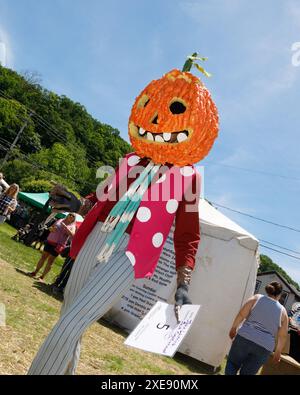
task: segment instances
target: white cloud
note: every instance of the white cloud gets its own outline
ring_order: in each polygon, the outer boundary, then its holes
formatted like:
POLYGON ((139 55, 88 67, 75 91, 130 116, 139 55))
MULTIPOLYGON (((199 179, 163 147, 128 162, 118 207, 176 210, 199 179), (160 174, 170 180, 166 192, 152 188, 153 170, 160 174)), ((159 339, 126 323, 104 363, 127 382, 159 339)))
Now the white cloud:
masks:
POLYGON ((13 55, 11 47, 11 40, 9 35, 3 27, 4 26, 0 26, 0 42, 2 49, 0 48, 0 52, 2 53, 2 57, 0 60, 4 66, 11 68, 13 68, 13 55))
MULTIPOLYGON (((268 64, 258 66, 255 71, 250 77, 247 83, 241 89, 239 94, 222 101, 221 105, 222 111, 223 121, 231 122, 236 119, 242 117, 253 117, 253 114, 261 113, 272 106, 273 100, 288 91, 294 89, 300 78, 300 72, 299 67, 293 67, 291 63, 292 54, 289 48, 280 47, 282 52, 278 53, 278 49, 268 52, 268 64), (283 64, 278 64, 280 58, 284 58, 283 64)), ((261 53, 263 46, 261 44, 257 46, 257 52, 261 53)), ((244 70, 244 78, 247 79, 250 71, 244 70)), ((259 60, 259 54, 255 57, 259 60)), ((238 129, 235 133, 241 133, 238 129)), ((267 44, 265 43, 267 53, 267 44)))
POLYGON ((7 63, 6 60, 6 48, 5 43, 0 41, 0 64, 5 67, 7 63))
MULTIPOLYGON (((249 17, 244 13, 249 4, 241 0, 230 0, 222 1, 212 0, 208 2, 197 0, 184 0, 179 3, 182 10, 188 17, 198 22, 201 27, 200 34, 203 30, 203 25, 210 25, 212 18, 214 23, 220 19, 230 26, 231 22, 235 25, 240 24, 240 51, 241 59, 234 72, 228 75, 228 79, 233 78, 233 84, 240 83, 240 90, 234 92, 234 96, 228 98, 228 90, 225 98, 219 103, 222 111, 222 120, 231 122, 239 117, 253 117, 253 112, 263 112, 272 105, 273 98, 293 88, 299 80, 300 76, 299 68, 293 67, 291 63, 292 55, 291 49, 292 41, 300 41, 300 32, 298 38, 292 36, 290 25, 300 24, 300 0, 291 0, 284 4, 277 6, 283 9, 282 18, 275 20, 269 28, 258 23, 258 30, 251 33, 244 29, 243 20, 248 23, 256 14, 252 12, 249 17), (246 53, 242 48, 248 48, 246 53)), ((230 45, 236 45, 237 41, 230 41, 230 45)), ((225 63, 224 67, 230 66, 225 63)), ((270 23, 268 18, 266 23, 270 23)))
POLYGON ((252 88, 255 92, 260 92, 258 99, 256 96, 256 102, 258 101, 260 103, 267 100, 274 95, 278 95, 291 88, 295 85, 299 74, 298 70, 289 63, 289 64, 280 70, 277 71, 275 75, 270 78, 259 79, 253 81, 252 88))

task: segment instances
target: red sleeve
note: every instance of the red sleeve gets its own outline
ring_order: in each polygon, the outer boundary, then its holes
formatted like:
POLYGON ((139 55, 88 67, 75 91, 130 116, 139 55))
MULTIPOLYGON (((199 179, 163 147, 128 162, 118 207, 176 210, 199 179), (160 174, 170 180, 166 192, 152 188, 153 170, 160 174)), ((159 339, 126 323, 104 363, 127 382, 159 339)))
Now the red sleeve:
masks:
POLYGON ((191 201, 187 201, 184 197, 180 203, 176 215, 175 223, 174 240, 175 256, 176 268, 183 266, 187 266, 194 269, 195 263, 195 258, 198 248, 200 240, 200 230, 198 205, 200 193, 200 177, 197 172, 194 178, 192 187, 194 193, 196 193, 195 199, 191 201), (194 210, 190 211, 192 206, 194 210))
POLYGON ((98 199, 97 200, 96 192, 93 192, 88 195, 84 197, 86 198, 84 199, 87 199, 91 201, 93 205, 96 203, 97 203, 98 199))

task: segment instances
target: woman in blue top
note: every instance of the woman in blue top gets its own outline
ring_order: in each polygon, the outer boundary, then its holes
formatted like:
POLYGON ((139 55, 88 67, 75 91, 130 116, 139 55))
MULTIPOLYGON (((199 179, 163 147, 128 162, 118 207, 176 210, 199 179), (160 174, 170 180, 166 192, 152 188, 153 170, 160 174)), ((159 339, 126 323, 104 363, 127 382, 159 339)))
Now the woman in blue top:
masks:
POLYGON ((282 285, 277 282, 272 282, 265 287, 268 296, 257 294, 250 298, 244 305, 236 317, 229 333, 230 338, 234 339, 229 353, 225 370, 225 375, 236 375, 239 370, 241 375, 255 375, 261 367, 267 360, 270 354, 274 351, 273 361, 276 363, 280 361, 282 351, 284 347, 286 340, 288 328, 288 318, 286 310, 279 302, 282 291, 282 285))

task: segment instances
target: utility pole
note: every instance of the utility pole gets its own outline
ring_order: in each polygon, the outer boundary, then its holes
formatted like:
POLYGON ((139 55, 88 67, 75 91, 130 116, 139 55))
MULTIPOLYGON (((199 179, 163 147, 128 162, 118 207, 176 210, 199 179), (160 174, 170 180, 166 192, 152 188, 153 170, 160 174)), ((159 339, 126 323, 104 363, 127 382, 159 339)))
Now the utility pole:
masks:
MULTIPOLYGON (((27 126, 28 125, 29 119, 25 119, 25 121, 23 125, 21 127, 18 133, 6 154, 3 160, 2 165, 4 165, 7 161, 9 157, 9 156, 13 149, 16 145, 16 144, 24 130, 27 126)), ((29 114, 30 117, 33 114, 29 114)))

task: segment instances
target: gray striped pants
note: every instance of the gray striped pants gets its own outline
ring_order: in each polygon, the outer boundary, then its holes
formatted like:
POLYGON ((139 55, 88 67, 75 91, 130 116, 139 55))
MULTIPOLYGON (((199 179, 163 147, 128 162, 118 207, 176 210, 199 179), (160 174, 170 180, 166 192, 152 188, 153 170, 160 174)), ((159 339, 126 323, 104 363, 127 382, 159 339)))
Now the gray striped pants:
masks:
POLYGON ((128 234, 124 234, 118 248, 114 252, 107 263, 97 263, 97 258, 106 240, 107 234, 100 231, 102 223, 98 222, 88 237, 73 266, 70 277, 65 290, 64 300, 60 318, 42 345, 33 361, 28 373, 30 375, 53 375, 74 374, 79 360, 81 336, 88 326, 102 317, 120 298, 130 287, 134 280, 134 270, 125 253, 129 238, 128 234))

